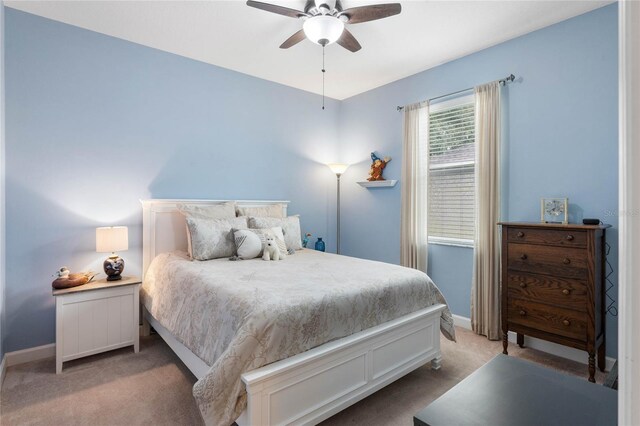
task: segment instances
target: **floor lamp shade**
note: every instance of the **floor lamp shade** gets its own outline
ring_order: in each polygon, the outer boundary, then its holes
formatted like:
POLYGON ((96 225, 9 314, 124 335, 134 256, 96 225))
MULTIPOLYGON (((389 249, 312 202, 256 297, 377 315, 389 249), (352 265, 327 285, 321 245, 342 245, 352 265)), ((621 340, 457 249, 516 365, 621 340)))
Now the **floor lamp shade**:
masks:
POLYGON ((121 274, 124 269, 124 260, 118 256, 115 252, 128 250, 128 228, 124 226, 117 226, 113 227, 102 227, 96 228, 96 252, 106 252, 112 254, 103 262, 104 270, 107 276, 107 281, 112 281, 121 279, 121 274))
POLYGON ((327 165, 332 171, 334 173, 337 175, 340 175, 344 173, 349 166, 350 165, 339 163, 332 163, 327 165))

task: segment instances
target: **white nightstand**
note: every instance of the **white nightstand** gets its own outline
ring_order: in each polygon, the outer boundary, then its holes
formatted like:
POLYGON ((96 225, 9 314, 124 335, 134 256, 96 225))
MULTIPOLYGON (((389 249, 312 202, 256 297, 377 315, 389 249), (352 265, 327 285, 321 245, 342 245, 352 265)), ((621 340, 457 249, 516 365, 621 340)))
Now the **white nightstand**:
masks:
POLYGON ((77 287, 52 291, 56 299, 56 374, 61 373, 63 362, 127 346, 133 345, 135 354, 139 351, 139 292, 141 280, 135 277, 124 277, 118 281, 99 280, 77 287))

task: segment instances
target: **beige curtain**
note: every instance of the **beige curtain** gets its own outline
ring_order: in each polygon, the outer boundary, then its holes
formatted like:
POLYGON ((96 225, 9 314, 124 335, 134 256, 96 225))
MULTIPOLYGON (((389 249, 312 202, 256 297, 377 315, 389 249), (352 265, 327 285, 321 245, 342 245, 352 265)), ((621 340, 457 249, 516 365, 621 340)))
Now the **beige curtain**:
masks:
POLYGON ((400 259, 401 265, 427 272, 427 194, 429 110, 428 103, 420 103, 404 107, 403 134, 402 180, 401 201, 401 254, 400 259))
POLYGON ((471 311, 471 328, 478 334, 485 335, 491 340, 501 339, 500 324, 500 241, 497 223, 500 219, 500 114, 500 83, 494 82, 475 87, 475 102, 476 160, 475 169, 476 191, 476 209, 475 240, 471 311))

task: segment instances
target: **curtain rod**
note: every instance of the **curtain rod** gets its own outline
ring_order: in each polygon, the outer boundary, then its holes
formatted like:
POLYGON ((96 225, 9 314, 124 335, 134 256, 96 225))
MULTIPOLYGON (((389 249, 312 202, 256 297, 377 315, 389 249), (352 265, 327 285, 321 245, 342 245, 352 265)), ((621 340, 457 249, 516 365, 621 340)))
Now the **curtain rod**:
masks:
MULTIPOLYGON (((432 101, 443 98, 451 96, 468 91, 473 89, 473 87, 469 88, 468 88, 454 92, 439 96, 432 98, 431 97, 428 101, 432 101)), ((504 85, 515 80, 515 76, 512 74, 508 75, 510 76, 498 80, 498 82, 504 85)), ((397 111, 402 111, 404 108, 404 106, 397 106, 397 111)))

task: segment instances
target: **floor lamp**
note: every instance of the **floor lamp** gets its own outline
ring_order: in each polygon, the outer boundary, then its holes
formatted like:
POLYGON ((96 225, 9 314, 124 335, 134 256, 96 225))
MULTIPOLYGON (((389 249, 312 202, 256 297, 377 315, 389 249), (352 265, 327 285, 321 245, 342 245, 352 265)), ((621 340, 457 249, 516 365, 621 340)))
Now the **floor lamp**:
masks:
POLYGON ((336 253, 339 254, 340 252, 340 179, 341 175, 345 172, 349 165, 345 164, 337 163, 328 164, 328 166, 332 172, 336 174, 337 180, 337 214, 336 212, 337 226, 336 253))

